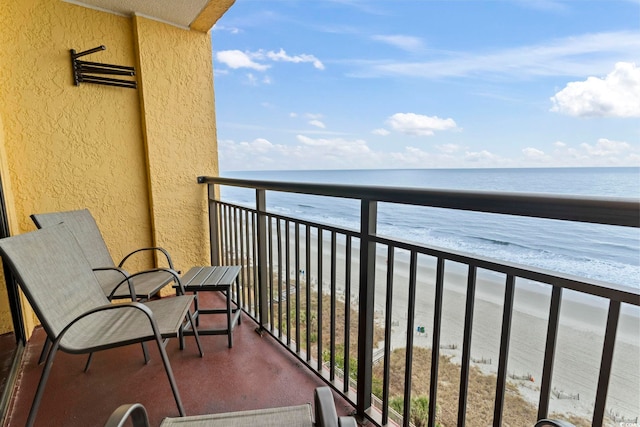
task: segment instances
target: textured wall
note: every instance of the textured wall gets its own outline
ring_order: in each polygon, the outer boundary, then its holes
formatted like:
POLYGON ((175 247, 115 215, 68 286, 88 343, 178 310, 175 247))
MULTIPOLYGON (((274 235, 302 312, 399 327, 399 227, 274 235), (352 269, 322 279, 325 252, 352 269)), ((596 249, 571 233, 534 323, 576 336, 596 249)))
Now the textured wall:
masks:
MULTIPOLYGON (((217 173, 211 50, 209 35, 183 30, 152 21, 122 17, 55 0, 10 0, 0 2, 0 135, 4 150, 0 170, 8 197, 12 233, 17 234, 35 229, 28 216, 33 213, 89 207, 96 219, 115 259, 131 250, 157 242, 174 252, 179 269, 208 260, 205 189, 196 183, 196 175, 217 173), (137 66, 139 90, 87 84, 73 85, 69 49, 86 50, 102 44, 108 49, 83 58, 90 61, 137 66)), ((151 267, 155 261, 150 256, 137 262, 134 268, 151 267)), ((26 318, 28 334, 34 321, 32 313, 26 318)), ((9 315, 0 308, 0 317, 9 315)))
POLYGON ((169 249, 178 269, 185 271, 191 266, 209 264, 209 248, 207 218, 206 187, 196 184, 197 175, 218 175, 211 43, 209 34, 198 32, 186 31, 136 16, 134 22, 140 54, 139 59, 140 74, 143 82, 141 93, 144 127, 147 143, 154 236, 154 242, 169 249))
POLYGON ((95 11, 55 0, 13 0, 2 2, 0 34, 0 112, 4 125, 4 144, 9 167, 10 189, 14 200, 17 229, 11 230, 15 234, 34 229, 29 217, 31 213, 87 207, 92 210, 104 233, 108 244, 116 256, 135 246, 150 243, 150 226, 147 185, 138 95, 136 90, 86 84, 77 87, 73 85, 69 49, 84 50, 103 44, 107 47, 106 51, 88 56, 87 60, 133 66, 135 59, 131 19, 95 11))

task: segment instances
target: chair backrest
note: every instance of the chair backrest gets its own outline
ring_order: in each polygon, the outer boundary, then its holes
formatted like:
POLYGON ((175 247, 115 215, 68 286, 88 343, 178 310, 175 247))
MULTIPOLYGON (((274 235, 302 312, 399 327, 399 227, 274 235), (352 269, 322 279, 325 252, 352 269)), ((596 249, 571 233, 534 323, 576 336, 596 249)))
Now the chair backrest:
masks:
POLYGON ((84 312, 109 303, 76 239, 65 224, 58 224, 28 233, 0 240, 0 254, 4 263, 12 269, 28 300, 49 336, 54 340, 67 324, 84 312))
POLYGON ((30 216, 38 228, 42 228, 52 226, 61 223, 65 223, 77 240, 92 268, 107 267, 114 267, 115 264, 98 226, 94 218, 88 209, 83 209, 79 210, 36 214, 30 216))

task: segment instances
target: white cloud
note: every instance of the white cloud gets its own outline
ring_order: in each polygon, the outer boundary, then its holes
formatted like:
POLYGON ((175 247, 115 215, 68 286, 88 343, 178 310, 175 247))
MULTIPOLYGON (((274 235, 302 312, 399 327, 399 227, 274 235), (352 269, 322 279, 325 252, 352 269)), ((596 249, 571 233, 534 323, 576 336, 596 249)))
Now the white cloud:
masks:
POLYGON ((305 146, 318 148, 324 151, 324 155, 337 156, 371 153, 366 141, 359 139, 353 140, 349 140, 342 138, 333 138, 329 139, 323 138, 311 138, 304 135, 297 135, 296 139, 305 146))
POLYGON ((429 136, 434 134, 434 131, 454 129, 458 126, 452 118, 442 119, 436 116, 428 116, 411 113, 397 113, 389 117, 387 121, 391 128, 397 131, 408 135, 425 136, 429 136))
POLYGON ((305 169, 398 168, 458 168, 541 167, 640 166, 640 145, 602 138, 592 143, 585 143, 574 145, 560 141, 553 143, 548 151, 538 147, 528 147, 522 150, 520 157, 508 158, 487 149, 464 149, 455 144, 446 144, 437 146, 433 149, 415 147, 410 145, 394 147, 389 151, 371 148, 365 140, 342 137, 312 137, 298 133, 293 141, 282 144, 274 144, 265 138, 258 138, 250 142, 219 141, 220 166, 222 170, 260 170, 277 169, 282 170, 305 169))
POLYGON ((581 147, 592 157, 603 157, 624 155, 626 153, 632 148, 630 144, 626 142, 613 141, 605 138, 601 138, 593 145, 585 143, 581 144, 581 147))
POLYGON ((452 154, 451 153, 459 152, 460 148, 457 144, 444 144, 436 147, 440 152, 452 154))
POLYGON ((618 62, 613 70, 605 78, 589 77, 585 81, 571 82, 563 89, 551 98, 553 104, 552 111, 579 117, 640 117, 640 69, 633 63, 618 62))
POLYGON ((487 150, 483 150, 476 152, 471 152, 467 151, 464 156, 465 160, 473 163, 496 162, 502 162, 501 158, 497 155, 492 153, 487 150))
POLYGON ((308 122, 308 123, 313 126, 324 129, 326 126, 322 121, 315 119, 308 122))
POLYGON ((238 34, 242 31, 239 28, 235 27, 230 27, 218 24, 214 25, 215 26, 211 29, 215 32, 222 31, 227 32, 231 34, 238 34))
POLYGON ((229 67, 233 69, 244 68, 248 68, 253 69, 259 71, 264 71, 268 69, 269 65, 260 64, 253 61, 250 55, 241 51, 237 50, 227 50, 223 51, 217 52, 216 56, 217 60, 223 63, 229 67))
POLYGON ((388 129, 381 128, 377 128, 379 129, 374 129, 371 133, 375 135, 384 136, 386 136, 390 134, 390 131, 386 130, 388 129))
POLYGON ((531 147, 527 147, 522 150, 523 153, 526 159, 536 161, 542 161, 547 160, 550 158, 544 152, 544 151, 531 147))
POLYGON ((426 61, 402 62, 397 60, 383 61, 360 61, 355 64, 365 66, 360 71, 354 72, 350 75, 364 77, 393 76, 407 76, 420 78, 469 77, 485 75, 506 76, 519 79, 529 78, 533 76, 583 76, 587 73, 592 74, 604 74, 610 70, 611 64, 617 61, 633 61, 638 57, 637 53, 640 49, 640 31, 620 31, 616 32, 597 33, 552 40, 540 44, 520 46, 502 50, 483 52, 447 52, 441 57, 426 61))
POLYGON ((372 37, 373 40, 382 42, 407 51, 413 52, 418 51, 423 49, 423 43, 421 39, 416 37, 403 35, 377 35, 372 37))
POLYGON ((270 51, 265 53, 262 51, 256 52, 254 55, 257 57, 262 58, 263 56, 274 61, 279 61, 297 63, 312 63, 316 69, 324 70, 324 64, 318 59, 312 55, 305 54, 290 56, 281 48, 278 52, 270 51))
POLYGON ((248 68, 258 71, 265 71, 271 67, 271 65, 260 63, 265 61, 280 62, 303 63, 312 63, 316 69, 324 70, 324 65, 319 59, 312 55, 306 54, 291 56, 286 53, 282 48, 277 52, 260 50, 253 52, 243 52, 239 50, 229 50, 221 51, 216 53, 216 59, 220 62, 233 69, 248 68))

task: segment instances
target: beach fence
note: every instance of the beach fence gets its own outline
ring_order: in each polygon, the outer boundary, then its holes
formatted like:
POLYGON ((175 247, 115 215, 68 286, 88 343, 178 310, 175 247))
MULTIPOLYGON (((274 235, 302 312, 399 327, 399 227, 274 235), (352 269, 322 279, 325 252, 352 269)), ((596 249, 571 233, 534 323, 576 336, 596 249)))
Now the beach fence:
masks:
MULTIPOLYGON (((425 210, 444 209, 456 214, 462 211, 476 215, 488 215, 500 221, 505 218, 599 224, 603 226, 640 228, 640 203, 636 200, 536 194, 460 191, 266 181, 213 177, 199 177, 198 182, 208 186, 211 265, 249 265, 240 275, 242 301, 236 301, 257 324, 259 332, 271 334, 306 367, 328 383, 356 408, 357 415, 377 426, 386 425, 392 415, 388 408, 389 371, 385 365, 383 376, 382 414, 372 411, 373 363, 376 327, 375 300, 385 303, 383 324, 384 360, 391 354, 392 323, 399 317, 394 311, 394 301, 401 297, 406 305, 400 330, 408 331, 401 346, 407 349, 404 367, 404 396, 410 396, 417 297, 422 273, 419 260, 428 259, 434 266, 429 281, 433 291, 429 338, 431 361, 428 427, 436 426, 435 411, 439 372, 437 368, 444 322, 443 301, 450 265, 459 266, 465 279, 462 285, 464 297, 457 306, 463 317, 460 362, 460 380, 455 425, 464 426, 467 410, 474 318, 477 308, 479 278, 484 272, 500 278, 497 295, 500 300, 501 322, 495 329, 499 337, 496 379, 492 416, 485 424, 502 425, 508 376, 507 365, 509 358, 516 289, 522 290, 521 283, 533 283, 548 290, 551 297, 541 307, 546 313, 537 418, 547 418, 553 396, 553 378, 555 360, 563 354, 556 351, 561 323, 561 306, 568 301, 567 293, 604 301, 603 341, 592 349, 600 355, 594 382, 596 392, 591 424, 596 427, 603 426, 614 363, 613 357, 619 322, 625 308, 637 309, 640 305, 640 290, 517 263, 407 240, 378 233, 378 209, 381 204, 406 213, 406 221, 423 217, 425 210), (283 193, 355 202, 359 209, 356 226, 316 221, 298 216, 294 205, 275 211, 267 206, 267 195, 283 193), (255 193, 255 203, 248 207, 219 199, 218 185, 251 188, 255 193), (357 373, 354 385, 335 385, 337 359, 349 360, 352 346, 357 354, 357 373), (393 272, 402 266, 407 281, 400 286, 393 272), (325 350, 329 354, 328 377, 324 373, 322 361, 325 350), (294 279, 282 272, 296 271, 294 279), (348 298, 340 301, 337 289, 348 298), (312 306, 312 293, 318 302, 312 306)), ((411 399, 404 399, 402 426, 407 426, 411 399)), ((344 363, 344 377, 351 377, 349 363, 344 363)), ((543 240, 545 226, 537 228, 543 240)), ((616 398, 628 399, 630 392, 616 398)), ((456 226, 454 214, 450 226, 456 226)))
POLYGON ((580 394, 578 393, 569 393, 562 390, 559 390, 555 388, 552 391, 553 396, 554 396, 558 399, 581 400, 580 399, 580 394))
POLYGON ((639 417, 632 418, 624 416, 618 412, 611 409, 610 408, 607 412, 607 417, 613 421, 613 422, 618 423, 621 427, 632 426, 636 427, 640 425, 639 422, 639 417))
POLYGON ((492 359, 490 358, 485 358, 483 357, 479 358, 475 358, 471 357, 471 361, 474 362, 472 363, 489 365, 492 363, 492 359))

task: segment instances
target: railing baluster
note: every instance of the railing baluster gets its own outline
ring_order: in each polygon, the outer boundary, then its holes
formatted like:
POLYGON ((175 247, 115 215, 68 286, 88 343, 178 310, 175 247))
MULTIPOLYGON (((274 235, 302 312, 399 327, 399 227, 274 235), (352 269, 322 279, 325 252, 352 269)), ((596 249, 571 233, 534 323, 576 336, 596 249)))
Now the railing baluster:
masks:
POLYGON ((357 404, 356 409, 358 415, 364 416, 366 411, 371 407, 373 346, 374 318, 375 267, 376 251, 376 243, 372 237, 376 234, 377 224, 377 201, 363 199, 361 203, 360 226, 360 283, 358 296, 359 300, 358 329, 358 361, 357 404))
POLYGON ((258 233, 258 229, 256 223, 258 215, 257 213, 251 215, 252 236, 257 236, 252 242, 252 250, 253 260, 252 264, 253 272, 253 302, 254 316, 257 318, 259 315, 260 310, 259 305, 260 300, 258 296, 260 279, 259 278, 259 270, 260 261, 258 255, 258 248, 260 244, 260 241, 264 242, 258 233))
POLYGON ((247 311, 251 312, 251 291, 252 287, 251 280, 251 275, 250 273, 253 269, 251 259, 251 249, 250 238, 252 235, 252 231, 250 227, 250 214, 248 210, 245 210, 244 214, 245 248, 245 268, 243 268, 243 278, 244 282, 243 291, 243 299, 244 303, 243 306, 247 311))
POLYGON ((436 423, 436 414, 437 392, 438 380, 439 358, 440 342, 442 322, 442 310, 444 291, 444 265, 445 263, 443 258, 437 258, 437 264, 435 290, 434 311, 434 320, 432 346, 431 371, 430 381, 429 404, 428 427, 435 427, 436 423))
POLYGON ((596 398, 592 423, 592 427, 601 427, 603 424, 606 400, 608 395, 608 390, 612 366, 612 362, 615 345, 618 324, 620 315, 621 303, 618 301, 610 301, 602 353, 598 383, 597 388, 598 392, 596 398))
POLYGON ((351 356, 350 347, 351 306, 350 302, 351 294, 351 271, 352 243, 351 236, 346 236, 345 251, 345 269, 346 273, 345 282, 345 301, 344 308, 345 312, 344 339, 344 369, 343 392, 348 392, 351 372, 350 371, 350 360, 351 356))
POLYGON ((287 345, 291 345, 291 319, 290 312, 291 314, 290 293, 290 271, 291 267, 290 260, 290 224, 288 220, 285 220, 285 282, 284 280, 285 287, 286 303, 285 301, 286 325, 286 329, 287 345))
POLYGON ((227 234, 228 220, 227 215, 228 205, 223 205, 221 209, 222 210, 221 221, 222 243, 222 250, 221 248, 222 256, 222 265, 228 265, 227 248, 228 250, 227 234))
POLYGON ((259 308, 260 322, 259 331, 261 332, 265 327, 268 317, 268 304, 267 282, 268 278, 267 249, 267 238, 268 232, 267 228, 266 201, 266 195, 264 190, 256 190, 257 227, 257 231, 258 239, 257 243, 258 259, 258 292, 257 299, 259 308))
POLYGON ((410 256, 409 275, 408 301, 407 316, 407 333, 406 342, 405 365, 404 391, 403 424, 405 427, 409 427, 410 419, 411 397, 412 372, 414 324, 415 316, 416 285, 417 281, 416 275, 417 273, 417 252, 412 251, 410 256))
POLYGON ((318 261, 317 259, 318 270, 317 309, 318 324, 317 337, 317 345, 318 371, 322 373, 323 355, 322 329, 323 319, 323 295, 322 291, 323 287, 323 230, 318 226, 317 250, 318 261))
POLYGON ((515 279, 513 275, 508 275, 506 280, 504 301, 502 325, 500 351, 497 375, 496 394, 494 402, 494 412, 493 423, 494 427, 500 427, 502 423, 505 390, 507 377, 507 370, 510 338, 514 299, 515 287, 515 279))
POLYGON ((540 400, 539 402, 537 419, 542 419, 547 418, 549 409, 549 403, 552 387, 553 368, 555 359, 555 352, 559 322, 559 318, 562 298, 563 289, 558 286, 554 286, 552 290, 546 339, 545 352, 542 377, 541 382, 540 400))
POLYGON ((336 250, 337 246, 336 237, 336 232, 332 230, 331 237, 331 250, 330 273, 330 351, 330 381, 335 381, 335 359, 336 345, 336 250))
POLYGON ((394 272, 394 258, 395 252, 394 247, 388 245, 387 255, 386 300, 385 313, 385 331, 384 354, 383 382, 382 409, 382 425, 388 424, 389 404, 390 374, 391 344, 392 319, 394 272))
POLYGON ((282 315, 282 294, 283 296, 282 287, 283 278, 282 269, 282 247, 281 224, 281 220, 276 217, 276 236, 277 246, 276 244, 277 252, 277 311, 278 325, 277 323, 278 336, 281 340, 283 334, 282 327, 283 322, 282 315))
POLYGON ((239 238, 239 234, 240 230, 239 229, 238 214, 239 208, 234 207, 233 212, 233 228, 234 240, 233 244, 234 254, 234 258, 231 264, 239 265, 240 263, 239 238))
POLYGON ((208 194, 208 199, 209 227, 210 249, 211 250, 210 257, 210 261, 212 266, 220 265, 221 261, 220 250, 221 243, 220 238, 220 204, 212 202, 214 201, 216 196, 215 191, 215 184, 207 184, 208 194))
MULTIPOLYGON (((244 222, 245 211, 238 209, 238 218, 239 240, 239 257, 236 264, 241 266, 241 270, 237 280, 241 281, 241 290, 242 294, 244 294, 246 287, 245 275, 247 269, 246 254, 244 245, 246 233, 244 222)), ((239 295, 237 301, 246 301, 246 296, 242 295, 242 299, 239 295)))
POLYGON ((226 205, 225 216, 225 239, 226 243, 225 248, 225 265, 232 265, 232 249, 233 251, 232 242, 232 226, 233 228, 232 219, 232 210, 231 206, 226 205))
POLYGON ((460 388, 458 406, 458 427, 462 427, 465 425, 466 409, 468 390, 468 385, 470 366, 470 358, 472 331, 473 318, 475 298, 476 280, 477 267, 470 265, 468 273, 467 293, 466 297, 464 333, 461 366, 460 388))
POLYGON ((300 273, 301 269, 300 264, 300 224, 296 222, 294 234, 295 243, 294 247, 295 253, 295 267, 296 271, 295 280, 295 294, 296 300, 295 307, 295 322, 296 334, 295 338, 296 344, 296 353, 300 354, 301 348, 301 332, 300 309, 301 305, 300 294, 300 273))
POLYGON ((305 309, 306 311, 306 358, 307 362, 311 362, 311 288, 311 227, 307 224, 305 231, 305 273, 306 293, 305 291, 306 305, 305 309))
POLYGON ((270 331, 273 332, 275 327, 274 320, 275 313, 274 304, 274 254, 273 227, 273 218, 270 214, 268 217, 268 249, 269 266, 268 270, 269 274, 268 280, 269 288, 268 296, 269 294, 269 299, 268 303, 269 307, 269 317, 270 331))

